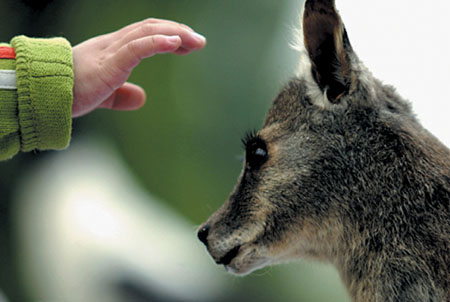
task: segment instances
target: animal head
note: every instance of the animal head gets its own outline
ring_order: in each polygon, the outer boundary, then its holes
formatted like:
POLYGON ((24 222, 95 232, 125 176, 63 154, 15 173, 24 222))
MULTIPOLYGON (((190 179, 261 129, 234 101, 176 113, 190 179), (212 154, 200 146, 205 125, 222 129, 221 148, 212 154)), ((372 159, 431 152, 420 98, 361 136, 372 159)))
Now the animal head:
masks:
MULTIPOLYGON (((390 86, 386 86, 372 76, 353 51, 346 30, 335 6, 334 0, 306 0, 302 15, 302 34, 303 46, 300 73, 281 90, 268 112, 262 128, 244 139, 245 159, 239 180, 225 204, 199 228, 198 237, 206 246, 214 260, 236 274, 245 274, 264 266, 300 257, 326 259, 340 265, 347 250, 355 250, 360 242, 381 227, 373 218, 383 215, 384 202, 396 202, 399 183, 405 181, 402 173, 415 154, 421 156, 421 152, 448 154, 417 122, 408 103, 402 100, 390 86)), ((376 240, 368 240, 365 248, 376 250, 381 243, 376 240)))

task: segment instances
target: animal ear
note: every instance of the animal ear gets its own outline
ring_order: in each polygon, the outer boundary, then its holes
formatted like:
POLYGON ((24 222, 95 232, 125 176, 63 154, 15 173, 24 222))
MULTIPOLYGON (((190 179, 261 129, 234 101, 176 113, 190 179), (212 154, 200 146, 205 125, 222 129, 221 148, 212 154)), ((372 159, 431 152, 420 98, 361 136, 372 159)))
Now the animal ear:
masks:
POLYGON ((314 78, 320 88, 326 95, 329 101, 333 103, 338 103, 341 96, 348 92, 350 86, 351 74, 351 64, 349 55, 352 50, 346 31, 341 19, 336 9, 334 0, 306 0, 303 15, 303 30, 304 44, 309 56, 311 63, 311 71, 314 78))

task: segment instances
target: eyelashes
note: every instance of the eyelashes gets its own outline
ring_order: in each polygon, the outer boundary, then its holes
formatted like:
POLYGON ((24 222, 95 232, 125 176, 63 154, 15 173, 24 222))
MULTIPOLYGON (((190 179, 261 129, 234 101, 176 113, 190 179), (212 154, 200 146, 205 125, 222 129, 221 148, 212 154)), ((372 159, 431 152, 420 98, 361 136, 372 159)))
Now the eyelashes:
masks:
POLYGON ((243 138, 241 140, 242 145, 245 150, 247 150, 252 144, 254 142, 258 140, 262 140, 260 136, 258 135, 256 130, 252 129, 254 130, 247 131, 243 138))

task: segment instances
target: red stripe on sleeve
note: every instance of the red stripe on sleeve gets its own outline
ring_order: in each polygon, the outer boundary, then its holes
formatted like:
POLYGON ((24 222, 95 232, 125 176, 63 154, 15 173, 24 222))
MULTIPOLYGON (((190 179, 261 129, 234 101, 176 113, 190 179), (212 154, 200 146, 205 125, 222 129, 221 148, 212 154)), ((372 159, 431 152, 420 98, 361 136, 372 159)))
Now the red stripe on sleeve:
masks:
POLYGON ((0 59, 15 59, 16 57, 16 55, 15 50, 11 47, 6 47, 2 46, 1 48, 0 46, 0 59))

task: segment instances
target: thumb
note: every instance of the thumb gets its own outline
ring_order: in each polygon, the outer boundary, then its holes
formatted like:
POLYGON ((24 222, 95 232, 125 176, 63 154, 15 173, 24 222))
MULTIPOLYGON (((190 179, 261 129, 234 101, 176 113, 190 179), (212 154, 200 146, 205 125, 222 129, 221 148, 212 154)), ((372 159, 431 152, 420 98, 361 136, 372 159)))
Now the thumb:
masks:
POLYGON ((135 110, 141 108, 144 104, 146 99, 146 95, 144 90, 140 86, 127 82, 123 86, 119 88, 109 97, 105 101, 100 104, 98 108, 106 108, 116 110, 135 110))

